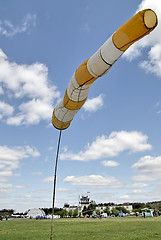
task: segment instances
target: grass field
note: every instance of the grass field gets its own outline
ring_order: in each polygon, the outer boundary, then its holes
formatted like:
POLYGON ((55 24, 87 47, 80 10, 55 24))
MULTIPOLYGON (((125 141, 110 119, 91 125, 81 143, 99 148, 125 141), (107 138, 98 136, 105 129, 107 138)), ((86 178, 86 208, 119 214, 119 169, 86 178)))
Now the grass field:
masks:
MULTIPOLYGON (((60 219, 54 220, 54 231, 53 240, 100 240, 104 239, 111 240, 121 240, 125 239, 134 240, 143 240, 145 239, 150 240, 154 240, 156 239, 161 240, 161 215, 160 217, 150 218, 134 217, 130 217, 120 218, 122 217, 103 219, 60 219)), ((51 220, 45 220, 13 219, 15 220, 1 221, 0 224, 0 240, 50 240, 51 220)))

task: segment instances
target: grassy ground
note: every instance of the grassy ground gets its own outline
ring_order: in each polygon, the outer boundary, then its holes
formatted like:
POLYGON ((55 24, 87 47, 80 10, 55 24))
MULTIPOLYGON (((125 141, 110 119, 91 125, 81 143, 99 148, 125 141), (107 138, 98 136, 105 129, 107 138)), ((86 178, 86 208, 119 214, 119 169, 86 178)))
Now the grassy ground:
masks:
MULTIPOLYGON (((156 239, 161 240, 161 217, 150 218, 134 217, 128 217, 122 218, 116 217, 118 218, 100 219, 60 219, 54 220, 54 231, 53 240, 100 240, 104 239, 109 240, 144 240, 154 240, 156 239)), ((0 239, 3 240, 50 240, 51 220, 35 220, 17 219, 12 220, 4 221, 0 221, 0 239)))

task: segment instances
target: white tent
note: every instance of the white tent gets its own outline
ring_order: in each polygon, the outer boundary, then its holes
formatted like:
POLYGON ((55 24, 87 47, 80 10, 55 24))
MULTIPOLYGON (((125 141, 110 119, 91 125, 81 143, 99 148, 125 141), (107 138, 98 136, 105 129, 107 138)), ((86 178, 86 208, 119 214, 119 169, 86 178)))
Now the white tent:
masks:
POLYGON ((45 216, 45 212, 41 209, 33 208, 34 209, 30 209, 27 214, 28 217, 36 218, 38 216, 45 216))

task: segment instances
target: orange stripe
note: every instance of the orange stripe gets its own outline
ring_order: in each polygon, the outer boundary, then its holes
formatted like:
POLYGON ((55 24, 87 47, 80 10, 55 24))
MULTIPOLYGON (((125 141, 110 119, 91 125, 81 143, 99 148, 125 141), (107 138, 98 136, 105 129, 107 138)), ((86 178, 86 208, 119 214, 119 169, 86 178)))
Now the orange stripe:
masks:
POLYGON ((83 100, 79 102, 78 101, 74 101, 70 100, 67 94, 67 89, 66 89, 63 100, 64 106, 65 107, 68 109, 72 110, 76 110, 80 109, 85 102, 87 98, 86 98, 83 100))
POLYGON ((151 32, 156 26, 157 24, 157 18, 155 13, 151 10, 148 10, 146 9, 139 12, 135 15, 128 21, 117 30, 113 35, 113 41, 116 47, 122 51, 125 51, 129 46, 151 32), (151 11, 154 13, 155 23, 154 27, 150 28, 147 28, 144 22, 144 15, 146 11, 151 11))
POLYGON ((60 130, 64 130, 64 129, 68 128, 72 120, 67 122, 62 122, 57 119, 54 113, 54 110, 53 112, 52 119, 52 123, 54 127, 60 130))
POLYGON ((77 82, 80 86, 83 85, 87 85, 93 83, 97 78, 98 77, 93 77, 89 72, 87 68, 87 65, 88 59, 80 65, 77 69, 75 73, 75 77, 77 82))

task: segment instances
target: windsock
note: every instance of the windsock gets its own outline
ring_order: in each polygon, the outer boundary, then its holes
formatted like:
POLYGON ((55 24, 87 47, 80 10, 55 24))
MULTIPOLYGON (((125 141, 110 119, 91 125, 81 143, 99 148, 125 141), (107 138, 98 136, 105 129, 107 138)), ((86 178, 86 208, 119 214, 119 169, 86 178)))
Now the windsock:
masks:
POLYGON ((135 42, 142 38, 148 34, 157 26, 158 22, 156 13, 150 9, 147 9, 140 11, 129 20, 116 31, 96 52, 88 59, 79 66, 76 70, 72 77, 66 90, 63 98, 56 106, 53 111, 52 122, 55 128, 62 130, 68 128, 73 118, 85 102, 87 98, 90 89, 94 81, 108 72, 114 64, 125 51, 135 42))

